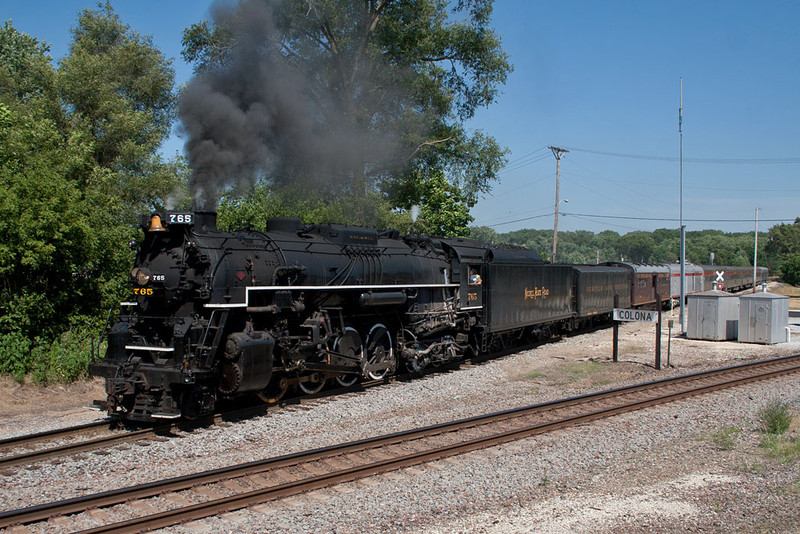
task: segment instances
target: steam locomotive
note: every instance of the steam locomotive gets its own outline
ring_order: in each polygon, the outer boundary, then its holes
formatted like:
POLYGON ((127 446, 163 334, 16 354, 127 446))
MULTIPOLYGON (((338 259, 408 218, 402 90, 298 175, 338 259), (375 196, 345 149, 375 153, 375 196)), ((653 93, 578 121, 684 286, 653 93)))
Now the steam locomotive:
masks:
POLYGON ((122 303, 119 315, 109 329, 107 353, 90 364, 90 374, 105 378, 108 413, 130 420, 147 421, 199 416, 213 411, 218 401, 250 393, 273 403, 294 387, 309 395, 320 391, 329 381, 347 387, 361 380, 381 380, 402 369, 420 373, 426 368, 561 333, 579 330, 610 318, 616 296, 619 307, 659 307, 671 298, 669 268, 628 264, 586 266, 549 264, 531 250, 481 244, 467 239, 442 239, 333 224, 303 224, 296 218, 269 218, 265 232, 248 227, 229 232, 216 229, 216 213, 170 211, 141 218, 145 238, 139 245, 131 277, 133 299, 122 303))

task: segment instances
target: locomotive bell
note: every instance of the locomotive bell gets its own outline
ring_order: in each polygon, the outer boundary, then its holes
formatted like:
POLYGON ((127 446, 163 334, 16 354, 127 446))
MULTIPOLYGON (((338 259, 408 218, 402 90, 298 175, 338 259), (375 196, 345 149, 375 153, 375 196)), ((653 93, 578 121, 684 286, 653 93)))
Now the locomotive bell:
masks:
POLYGON ((150 221, 150 225, 147 232, 163 232, 167 230, 163 227, 160 215, 157 214, 153 214, 150 221))

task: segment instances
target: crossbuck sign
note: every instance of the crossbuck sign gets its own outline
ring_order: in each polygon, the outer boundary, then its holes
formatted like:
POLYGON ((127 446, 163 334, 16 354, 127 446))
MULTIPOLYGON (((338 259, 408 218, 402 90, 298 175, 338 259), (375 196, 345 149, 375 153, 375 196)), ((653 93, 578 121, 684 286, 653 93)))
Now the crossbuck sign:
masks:
POLYGON ((648 310, 622 309, 613 308, 613 318, 615 321, 644 322, 649 322, 654 323, 658 322, 658 311, 648 310))

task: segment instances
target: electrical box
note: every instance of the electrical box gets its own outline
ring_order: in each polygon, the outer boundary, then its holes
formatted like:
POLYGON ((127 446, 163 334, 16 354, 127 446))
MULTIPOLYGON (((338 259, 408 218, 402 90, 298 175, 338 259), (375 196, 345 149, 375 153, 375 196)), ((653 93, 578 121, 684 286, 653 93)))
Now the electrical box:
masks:
POLYGON ((738 340, 742 342, 766 344, 786 342, 786 330, 788 323, 789 297, 763 292, 740 296, 739 323, 738 340))
POLYGON ((721 341, 737 339, 739 318, 739 297, 717 290, 712 290, 687 296, 687 308, 688 312, 687 325, 687 337, 691 339, 721 341))

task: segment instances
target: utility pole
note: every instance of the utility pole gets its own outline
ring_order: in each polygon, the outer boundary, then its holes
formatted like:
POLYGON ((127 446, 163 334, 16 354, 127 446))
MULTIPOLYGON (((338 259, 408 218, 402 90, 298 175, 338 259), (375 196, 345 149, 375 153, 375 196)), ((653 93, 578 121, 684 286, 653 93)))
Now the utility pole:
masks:
POLYGON ((553 153, 556 159, 557 164, 555 196, 554 221, 554 234, 553 251, 551 261, 555 264, 557 251, 557 241, 559 206, 559 195, 560 173, 560 163, 561 155, 569 151, 565 149, 551 146, 549 148, 553 153))

